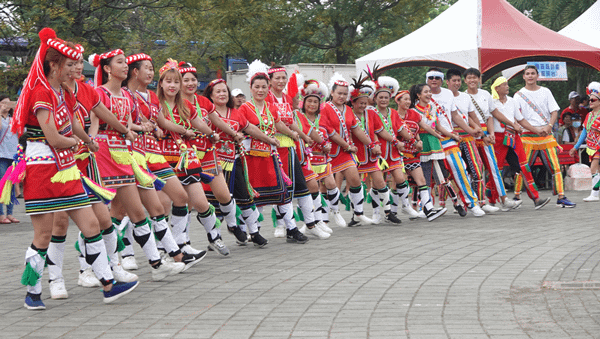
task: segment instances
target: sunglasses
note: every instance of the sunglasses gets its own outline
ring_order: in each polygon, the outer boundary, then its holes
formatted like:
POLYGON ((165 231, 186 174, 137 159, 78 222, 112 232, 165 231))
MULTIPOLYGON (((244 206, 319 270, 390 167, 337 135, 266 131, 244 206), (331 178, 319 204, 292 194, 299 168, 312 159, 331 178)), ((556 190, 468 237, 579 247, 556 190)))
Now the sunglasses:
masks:
POLYGON ((429 76, 428 79, 431 80, 442 80, 442 78, 438 76, 429 76))
POLYGON ((600 99, 594 98, 590 98, 589 101, 591 103, 593 103, 600 100, 600 99))

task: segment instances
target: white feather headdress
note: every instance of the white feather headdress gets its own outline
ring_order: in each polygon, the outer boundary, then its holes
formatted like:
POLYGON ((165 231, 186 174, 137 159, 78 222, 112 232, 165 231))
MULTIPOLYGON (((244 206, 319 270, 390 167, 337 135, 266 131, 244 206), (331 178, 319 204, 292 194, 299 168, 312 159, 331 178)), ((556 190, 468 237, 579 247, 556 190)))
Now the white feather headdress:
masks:
POLYGON ((381 76, 376 79, 378 80, 377 81, 375 91, 373 94, 374 95, 381 91, 385 91, 389 92, 391 97, 394 97, 397 92, 399 89, 399 82, 395 79, 391 77, 387 76, 381 76))
POLYGON ((333 91, 333 86, 335 85, 347 87, 349 86, 349 84, 340 73, 336 72, 335 72, 332 77, 329 81, 328 86, 329 90, 333 91))
POLYGON ((265 64, 260 61, 260 60, 256 59, 250 64, 249 65, 247 74, 247 82, 250 83, 253 78, 258 74, 263 74, 268 77, 268 71, 269 67, 265 64))
POLYGON ((311 96, 318 97, 322 102, 328 96, 329 92, 325 84, 319 81, 311 79, 305 82, 301 89, 302 96, 305 98, 311 96))

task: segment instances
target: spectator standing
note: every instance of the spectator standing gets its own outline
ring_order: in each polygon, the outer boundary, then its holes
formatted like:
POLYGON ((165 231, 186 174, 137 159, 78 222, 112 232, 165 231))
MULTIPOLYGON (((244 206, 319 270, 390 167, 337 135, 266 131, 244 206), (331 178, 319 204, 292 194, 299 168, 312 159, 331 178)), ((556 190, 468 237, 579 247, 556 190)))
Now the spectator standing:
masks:
POLYGON ((246 102, 246 98, 244 94, 241 89, 237 88, 236 88, 231 91, 231 94, 233 98, 234 107, 235 109, 239 109, 240 106, 246 102))
MULTIPOLYGON (((12 107, 14 106, 9 97, 5 95, 0 95, 0 116, 1 120, 0 135, 0 177, 3 177, 8 168, 12 164, 14 155, 16 154, 18 141, 18 137, 10 131, 10 125, 13 111, 12 107)), ((6 217, 4 214, 4 205, 0 204, 0 224, 19 223, 19 220, 13 217, 13 202, 6 206, 6 217)))
POLYGON ((564 125, 564 117, 566 113, 570 113, 571 115, 575 114, 579 114, 581 121, 585 120, 585 118, 588 114, 588 110, 581 106, 582 100, 580 96, 575 90, 569 93, 568 97, 570 105, 562 111, 559 121, 560 126, 564 125))

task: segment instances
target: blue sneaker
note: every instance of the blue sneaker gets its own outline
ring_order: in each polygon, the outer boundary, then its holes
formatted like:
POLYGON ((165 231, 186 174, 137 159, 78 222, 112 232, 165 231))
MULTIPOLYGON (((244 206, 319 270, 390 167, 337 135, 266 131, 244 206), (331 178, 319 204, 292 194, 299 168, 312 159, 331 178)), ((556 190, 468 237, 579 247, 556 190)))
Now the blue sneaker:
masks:
POLYGON ((113 283, 111 291, 103 291, 104 295, 103 303, 110 303, 129 293, 135 289, 138 285, 140 281, 136 281, 132 282, 127 282, 129 283, 119 282, 113 283))
POLYGON ((568 208, 572 208, 576 207, 576 204, 572 202, 565 196, 562 198, 557 199, 557 207, 568 208))
POLYGON ((28 292, 25 299, 24 307, 25 307, 30 310, 44 310, 46 309, 45 305, 42 301, 41 298, 41 294, 33 294, 28 292))

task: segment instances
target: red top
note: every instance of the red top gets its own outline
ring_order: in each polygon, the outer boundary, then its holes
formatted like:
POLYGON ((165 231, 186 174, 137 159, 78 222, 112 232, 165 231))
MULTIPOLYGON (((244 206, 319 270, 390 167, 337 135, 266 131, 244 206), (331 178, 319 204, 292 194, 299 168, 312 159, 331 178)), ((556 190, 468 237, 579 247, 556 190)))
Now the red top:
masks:
MULTIPOLYGON (((412 109, 409 109, 406 114, 404 120, 399 116, 400 120, 403 120, 405 126, 409 131, 413 137, 412 142, 408 141, 405 146, 405 153, 415 153, 417 152, 414 146, 414 142, 418 133, 420 129, 419 123, 422 119, 422 115, 418 112, 412 109)), ((401 129, 396 129, 396 133, 400 132, 401 129)))
MULTIPOLYGON (((259 119, 257 114, 255 106, 250 101, 246 101, 239 109, 240 115, 246 119, 248 123, 258 126, 260 125, 259 119)), ((273 132, 276 130, 274 124, 280 121, 277 109, 265 102, 264 108, 268 106, 269 112, 271 115, 273 120, 272 120, 270 125, 265 127, 273 132)), ((268 123, 266 111, 263 107, 263 111, 261 113, 262 123, 268 123)))
MULTIPOLYGON (((344 112, 339 112, 344 121, 340 121, 338 114, 332 106, 332 102, 327 102, 321 111, 321 115, 320 126, 324 126, 327 130, 329 136, 333 135, 334 132, 338 133, 345 140, 349 143, 352 143, 351 133, 351 129, 358 126, 358 121, 349 106, 344 105, 344 112), (345 125, 345 131, 350 135, 345 135, 344 128, 345 125)), ((330 154, 333 158, 338 155, 342 149, 335 141, 332 145, 330 154)))
MULTIPOLYGON (((375 138, 375 134, 381 132, 384 128, 380 120, 375 111, 371 109, 367 109, 360 120, 355 114, 356 119, 360 121, 359 125, 372 141, 376 140, 375 138)), ((367 164, 368 160, 372 162, 376 161, 378 157, 375 157, 369 153, 368 146, 361 143, 361 142, 357 137, 353 135, 353 141, 358 150, 356 154, 358 160, 361 165, 367 164), (369 154, 369 159, 367 159, 367 154, 369 154)))
POLYGON ((75 112, 80 108, 74 96, 70 91, 62 91, 64 98, 59 98, 52 89, 46 89, 43 85, 39 84, 30 92, 32 96, 30 101, 33 105, 33 107, 27 108, 27 111, 32 113, 27 115, 27 119, 25 125, 39 127, 40 125, 36 116, 38 109, 45 109, 50 112, 50 116, 55 118, 56 127, 61 135, 71 135, 71 133, 64 133, 67 131, 61 129, 61 125, 70 124, 75 112), (55 101, 58 107, 53 106, 55 101))
POLYGON ((281 103, 270 90, 264 101, 268 103, 277 110, 277 113, 282 121, 287 125, 285 126, 290 126, 294 121, 294 115, 292 103, 292 98, 286 94, 282 93, 281 103))
MULTIPOLYGON (((391 108, 389 109, 390 113, 389 116, 384 116, 391 128, 390 134, 393 138, 397 138, 397 134, 403 129, 404 125, 404 121, 400 117, 397 111, 391 108)), ((393 143, 381 139, 381 143, 382 157, 388 160, 398 161, 401 160, 402 156, 396 147, 391 144, 393 143)), ((382 129, 385 129, 384 123, 381 119, 377 113, 376 114, 377 118, 380 122, 382 126, 382 129)))
POLYGON ((195 94, 195 101, 193 104, 195 108, 199 113, 202 117, 206 117, 210 114, 214 112, 216 108, 214 104, 207 98, 201 95, 195 94))
MULTIPOLYGON (((133 119, 133 116, 136 111, 136 106, 132 98, 127 91, 121 88, 121 96, 115 96, 110 93, 105 87, 101 86, 96 88, 96 90, 99 95, 100 99, 105 106, 113 113, 122 125, 127 126, 128 120, 131 115, 133 119)), ((104 122, 105 121, 100 120, 100 125, 107 125, 106 129, 113 129, 104 122)))
MULTIPOLYGON (((217 152, 221 158, 227 160, 231 161, 231 162, 235 160, 235 143, 233 139, 229 134, 225 133, 219 129, 217 129, 211 124, 208 125, 219 134, 220 140, 215 144, 217 152)), ((226 116, 220 116, 222 120, 232 128, 236 133, 244 129, 248 126, 248 121, 238 110, 234 109, 228 109, 226 116)))
POLYGON ((93 87, 81 81, 76 81, 76 90, 75 94, 76 98, 79 103, 79 110, 77 111, 78 117, 87 131, 90 125, 90 113, 100 102, 100 97, 98 93, 93 87))
POLYGON ((157 117, 160 111, 160 102, 157 95, 152 91, 147 91, 148 99, 144 98, 140 92, 136 92, 136 96, 138 103, 139 111, 150 121, 157 123, 157 117))

